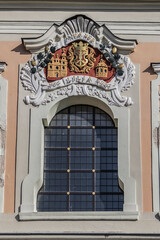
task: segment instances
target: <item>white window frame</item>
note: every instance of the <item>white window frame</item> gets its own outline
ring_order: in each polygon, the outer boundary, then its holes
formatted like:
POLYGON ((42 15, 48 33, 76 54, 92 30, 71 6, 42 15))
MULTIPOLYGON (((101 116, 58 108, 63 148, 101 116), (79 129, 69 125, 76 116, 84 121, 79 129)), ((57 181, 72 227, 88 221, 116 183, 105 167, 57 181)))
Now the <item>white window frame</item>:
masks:
POLYGON ((35 109, 34 107, 30 109, 30 123, 29 130, 30 128, 29 139, 29 174, 25 178, 22 185, 22 202, 20 208, 19 219, 22 220, 70 220, 75 219, 80 220, 84 219, 88 220, 92 219, 93 220, 138 220, 138 209, 136 197, 136 183, 130 174, 130 108, 120 108, 113 106, 109 107, 104 99, 98 99, 97 97, 81 96, 73 96, 71 97, 61 96, 56 99, 54 103, 50 103, 45 106, 41 106, 35 109), (50 121, 54 117, 56 113, 63 109, 72 105, 81 104, 86 104, 97 107, 108 113, 117 124, 118 130, 118 174, 120 186, 124 191, 124 204, 122 212, 62 212, 51 212, 47 213, 37 212, 36 206, 37 200, 37 194, 43 183, 43 174, 44 152, 44 127, 49 125, 50 121))

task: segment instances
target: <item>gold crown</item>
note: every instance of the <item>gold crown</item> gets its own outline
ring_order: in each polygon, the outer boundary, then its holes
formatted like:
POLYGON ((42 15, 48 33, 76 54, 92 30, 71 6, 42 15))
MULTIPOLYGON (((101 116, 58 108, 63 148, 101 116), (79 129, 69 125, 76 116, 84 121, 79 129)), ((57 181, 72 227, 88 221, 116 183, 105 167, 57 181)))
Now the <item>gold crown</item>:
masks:
POLYGON ((84 43, 81 41, 78 43, 73 43, 73 46, 78 50, 86 50, 89 44, 90 43, 84 43))

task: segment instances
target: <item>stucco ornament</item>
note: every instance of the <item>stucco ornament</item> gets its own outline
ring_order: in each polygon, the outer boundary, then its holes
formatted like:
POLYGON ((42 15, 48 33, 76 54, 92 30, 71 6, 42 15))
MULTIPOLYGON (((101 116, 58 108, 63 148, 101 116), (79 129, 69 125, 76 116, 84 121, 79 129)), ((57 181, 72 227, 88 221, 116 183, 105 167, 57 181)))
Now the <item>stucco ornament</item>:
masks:
POLYGON ((123 51, 127 54, 134 50, 135 42, 131 41, 125 41, 116 37, 109 31, 105 25, 101 26, 85 16, 75 16, 59 26, 53 25, 48 32, 38 39, 24 39, 24 43, 27 49, 32 52, 32 58, 28 61, 26 65, 22 67, 20 75, 22 83, 25 89, 30 91, 32 93, 24 98, 25 104, 31 104, 35 106, 43 105, 55 100, 57 98, 62 95, 71 96, 83 95, 94 96, 98 98, 105 98, 109 105, 114 105, 119 107, 133 105, 132 98, 120 95, 122 92, 129 89, 134 82, 135 72, 135 68, 129 57, 121 54, 123 51))

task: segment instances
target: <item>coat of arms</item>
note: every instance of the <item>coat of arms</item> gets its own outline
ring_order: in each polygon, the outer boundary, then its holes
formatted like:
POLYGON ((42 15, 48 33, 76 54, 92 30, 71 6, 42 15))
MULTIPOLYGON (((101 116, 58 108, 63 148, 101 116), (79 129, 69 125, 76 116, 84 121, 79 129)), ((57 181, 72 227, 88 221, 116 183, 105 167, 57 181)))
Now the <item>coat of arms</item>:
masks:
POLYGON ((88 43, 84 43, 81 41, 79 42, 72 43, 72 45, 69 49, 68 51, 69 55, 68 57, 70 70, 77 73, 89 73, 90 69, 94 66, 95 59, 96 60, 94 56, 95 52, 94 49, 88 46, 89 45, 88 43))
POLYGON ((102 53, 97 49, 93 48, 90 44, 84 41, 75 41, 65 47, 63 47, 54 52, 49 54, 50 59, 49 60, 47 64, 45 72, 46 74, 47 79, 49 82, 57 80, 61 80, 60 79, 68 76, 72 76, 76 74, 82 74, 94 77, 98 77, 103 80, 107 82, 111 81, 115 74, 115 70, 112 66, 110 62, 106 60, 102 53))

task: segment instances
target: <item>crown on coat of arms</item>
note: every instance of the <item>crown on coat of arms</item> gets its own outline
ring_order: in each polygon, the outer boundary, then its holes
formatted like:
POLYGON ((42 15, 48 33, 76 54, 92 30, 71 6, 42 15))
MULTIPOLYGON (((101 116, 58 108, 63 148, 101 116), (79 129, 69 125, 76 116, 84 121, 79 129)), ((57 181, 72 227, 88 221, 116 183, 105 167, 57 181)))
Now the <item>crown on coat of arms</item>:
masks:
POLYGON ((77 49, 75 50, 82 50, 80 51, 85 50, 87 50, 89 43, 84 43, 81 41, 78 43, 72 43, 72 45, 75 46, 73 47, 77 49))

